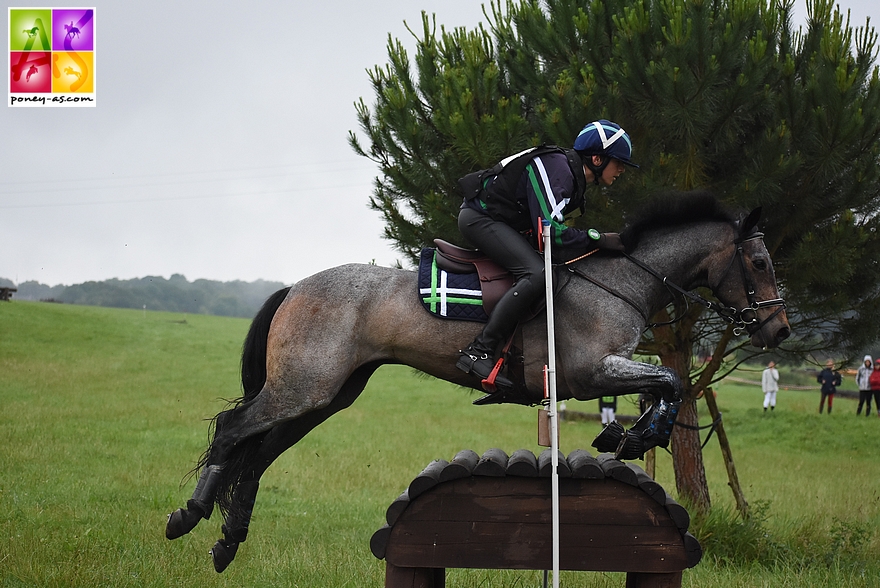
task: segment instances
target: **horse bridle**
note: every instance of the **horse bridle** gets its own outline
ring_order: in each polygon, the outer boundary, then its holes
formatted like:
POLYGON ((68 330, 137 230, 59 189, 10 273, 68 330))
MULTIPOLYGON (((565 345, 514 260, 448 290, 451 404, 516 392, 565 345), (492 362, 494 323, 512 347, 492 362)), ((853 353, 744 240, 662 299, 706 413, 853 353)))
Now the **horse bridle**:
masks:
MULTIPOLYGON (((741 236, 734 240, 735 252, 719 282, 723 280, 730 271, 735 260, 738 258, 749 306, 739 309, 708 300, 697 294, 682 288, 649 266, 625 252, 621 252, 626 258, 659 280, 669 289, 680 294, 691 301, 713 311, 728 323, 734 325, 734 335, 739 336, 744 331, 752 335, 777 316, 786 306, 783 299, 757 300, 755 283, 746 269, 745 255, 743 249, 743 243, 756 239, 763 239, 764 234, 756 231, 746 236, 741 236), (758 310, 772 306, 778 306, 775 312, 759 323, 758 318, 758 310)), ((587 280, 628 303, 644 317, 648 328, 676 323, 684 316, 662 323, 650 323, 644 311, 634 302, 626 296, 576 268, 568 267, 569 271, 587 280)))
MULTIPOLYGON (((759 301, 756 295, 756 286, 751 274, 747 273, 743 244, 748 241, 764 238, 764 233, 756 231, 748 235, 738 237, 734 242, 736 249, 734 257, 739 259, 742 278, 749 306, 740 310, 728 306, 724 312, 716 308, 716 312, 729 323, 738 325, 734 328, 734 336, 740 335, 744 329, 751 335, 760 330, 786 308, 786 304, 782 298, 759 301), (758 310, 776 305, 778 308, 764 320, 758 323, 758 310)), ((732 259, 720 281, 724 279, 733 263, 732 259)), ((717 305, 723 309, 722 305, 717 305)))

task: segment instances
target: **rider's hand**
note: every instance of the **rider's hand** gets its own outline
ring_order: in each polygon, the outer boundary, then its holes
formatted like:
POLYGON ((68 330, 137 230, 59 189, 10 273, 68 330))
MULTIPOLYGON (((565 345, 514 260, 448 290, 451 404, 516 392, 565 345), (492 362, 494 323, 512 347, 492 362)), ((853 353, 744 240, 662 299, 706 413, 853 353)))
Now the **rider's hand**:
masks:
POLYGON ((625 251, 625 247, 618 233, 602 233, 597 243, 599 249, 619 251, 625 251))

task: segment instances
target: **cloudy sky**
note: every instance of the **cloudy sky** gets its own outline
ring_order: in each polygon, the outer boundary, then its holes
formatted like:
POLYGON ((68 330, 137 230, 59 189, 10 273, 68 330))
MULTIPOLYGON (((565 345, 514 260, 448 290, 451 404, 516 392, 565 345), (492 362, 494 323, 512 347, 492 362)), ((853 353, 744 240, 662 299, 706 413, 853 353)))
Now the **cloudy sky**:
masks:
MULTIPOLYGON (((392 264, 400 257, 381 236, 382 220, 367 205, 377 167, 354 154, 347 143, 348 131, 359 133, 354 104, 362 96, 369 105, 374 100, 366 70, 385 63, 388 34, 414 47, 404 22, 419 30, 421 10, 435 14, 439 25, 473 27, 485 18, 478 0, 416 0, 285 2, 172 1, 134 2, 107 0, 96 5, 96 108, 0 108, 0 276, 19 283, 33 279, 51 285, 108 279, 183 274, 190 280, 272 280, 291 283, 325 268, 350 262, 392 264)), ((841 6, 852 10, 854 24, 880 22, 876 0, 845 0, 841 6)), ((84 4, 38 3, 31 6, 80 6, 84 4)), ((803 16, 805 0, 797 0, 798 13, 803 16)))

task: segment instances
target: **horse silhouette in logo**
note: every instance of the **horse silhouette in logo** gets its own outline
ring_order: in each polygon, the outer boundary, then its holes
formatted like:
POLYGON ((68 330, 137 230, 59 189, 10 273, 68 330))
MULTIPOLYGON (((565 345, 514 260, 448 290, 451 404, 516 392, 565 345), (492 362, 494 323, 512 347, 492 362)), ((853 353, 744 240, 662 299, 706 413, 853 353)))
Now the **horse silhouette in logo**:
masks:
POLYGON ((79 80, 81 76, 81 72, 75 70, 71 67, 66 67, 63 72, 67 75, 72 75, 76 77, 78 81, 79 80))
POLYGON ((72 20, 69 25, 65 23, 64 27, 67 32, 66 37, 70 39, 76 37, 78 38, 80 34, 80 29, 73 25, 74 24, 72 20))
POLYGON ((39 30, 40 29, 36 26, 31 29, 26 29, 22 32, 27 34, 29 38, 34 38, 37 34, 39 30))
POLYGON ((31 66, 28 71, 26 78, 26 82, 30 82, 29 81, 32 75, 38 73, 38 69, 35 65, 31 65, 31 66))

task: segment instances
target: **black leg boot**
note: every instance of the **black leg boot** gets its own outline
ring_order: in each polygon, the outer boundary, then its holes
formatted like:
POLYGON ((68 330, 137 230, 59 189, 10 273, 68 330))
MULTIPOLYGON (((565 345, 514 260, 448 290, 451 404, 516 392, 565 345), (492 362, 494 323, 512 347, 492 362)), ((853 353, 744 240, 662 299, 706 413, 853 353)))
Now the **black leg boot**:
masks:
MULTIPOLYGON (((464 350, 460 351, 460 356, 456 364, 456 367, 466 373, 471 374, 483 381, 488 379, 496 364, 491 351, 482 347, 477 340, 464 350)), ((495 390, 486 390, 489 392, 503 392, 513 390, 514 383, 500 373, 496 375, 494 383, 495 390)))

